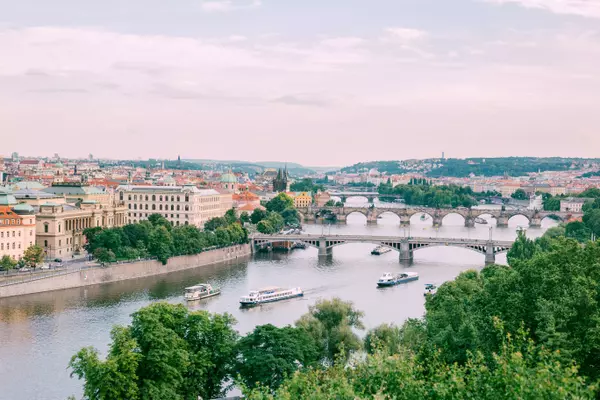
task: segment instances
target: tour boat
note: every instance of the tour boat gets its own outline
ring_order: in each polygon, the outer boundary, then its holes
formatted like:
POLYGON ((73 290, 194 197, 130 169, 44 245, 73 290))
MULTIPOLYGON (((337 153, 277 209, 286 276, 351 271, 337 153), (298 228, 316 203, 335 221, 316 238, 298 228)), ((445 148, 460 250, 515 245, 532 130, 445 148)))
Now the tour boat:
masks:
POLYGON ((488 221, 480 217, 476 217, 475 219, 475 223, 482 224, 488 224, 488 221))
POLYGON ((185 288, 184 297, 186 301, 193 301, 203 299, 209 297, 215 296, 220 294, 220 288, 214 288, 209 284, 200 284, 185 288))
POLYGON ((301 288, 298 287, 294 288, 267 287, 262 289, 252 291, 246 296, 240 297, 240 302, 241 306, 250 306, 283 300, 303 296, 303 292, 301 288))
POLYGON ((428 219, 429 217, 427 215, 423 214, 420 216, 420 220, 423 221, 429 220, 428 219))
POLYGON ((388 247, 384 246, 378 246, 370 252, 373 255, 381 255, 391 251, 392 250, 388 247))
POLYGON ((378 279, 377 285, 380 287, 384 287, 391 286, 416 280, 418 280, 419 276, 417 272, 406 272, 394 274, 387 272, 378 279))
POLYGON ((434 295, 437 291, 437 286, 433 284, 425 284, 425 289, 424 296, 430 295, 434 295))

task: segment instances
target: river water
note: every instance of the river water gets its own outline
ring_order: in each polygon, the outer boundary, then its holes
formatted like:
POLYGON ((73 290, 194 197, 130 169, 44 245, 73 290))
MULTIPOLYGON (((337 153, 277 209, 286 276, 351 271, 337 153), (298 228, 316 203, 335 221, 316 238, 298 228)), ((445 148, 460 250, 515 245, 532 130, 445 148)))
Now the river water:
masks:
MULTIPOLYGON (((332 257, 318 259, 317 249, 296 250, 290 253, 258 254, 251 258, 234 263, 204 267, 163 276, 5 299, 0 299, 0 400, 65 399, 70 395, 81 396, 81 382, 70 378, 66 367, 71 356, 84 346, 94 346, 104 354, 108 346, 110 329, 115 324, 129 324, 131 313, 155 301, 182 303, 183 288, 202 281, 222 287, 222 295, 194 304, 189 308, 231 313, 237 320, 237 330, 243 334, 262 324, 270 323, 280 326, 293 323, 318 299, 337 297, 353 301, 357 307, 365 312, 364 323, 368 329, 385 322, 400 324, 407 318, 423 316, 424 308, 423 283, 440 283, 453 278, 466 269, 479 269, 483 266, 484 256, 466 249, 438 247, 415 250, 415 263, 409 267, 400 266, 395 250, 380 256, 371 256, 372 244, 349 244, 334 248, 332 257), (305 297, 270 304, 246 310, 239 308, 238 299, 252 289, 270 285, 303 287, 305 297), (382 273, 404 270, 416 271, 421 275, 419 281, 384 289, 376 289, 376 281, 382 273)), ((305 225, 306 233, 360 234, 438 237, 489 238, 491 225, 493 239, 514 240, 518 226, 526 226, 527 219, 517 216, 510 220, 508 228, 496 229, 493 224, 464 228, 462 216, 448 215, 439 229, 431 228, 431 222, 414 216, 410 230, 399 227, 398 217, 385 213, 377 225, 367 225, 364 215, 352 214, 345 225, 305 225)), ((547 218, 540 229, 526 231, 529 237, 540 236, 546 228, 556 224, 547 218)), ((506 263, 505 254, 497 258, 498 263, 506 263)))

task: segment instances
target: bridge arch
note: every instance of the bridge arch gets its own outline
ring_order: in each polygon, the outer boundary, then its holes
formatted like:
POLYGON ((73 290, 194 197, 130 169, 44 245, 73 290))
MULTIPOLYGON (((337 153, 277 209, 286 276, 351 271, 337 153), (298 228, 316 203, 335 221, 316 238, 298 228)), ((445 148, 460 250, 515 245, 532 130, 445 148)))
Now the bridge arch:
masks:
POLYGON ((377 217, 383 216, 385 214, 389 214, 394 215, 400 219, 402 214, 402 212, 394 210, 395 209, 379 209, 376 214, 377 217))
POLYGON ((465 216, 461 213, 457 211, 449 211, 449 212, 442 216, 442 222, 445 226, 446 224, 446 222, 445 221, 447 217, 453 215, 457 215, 461 217, 461 224, 464 224, 466 220, 465 216))
POLYGON ((510 222, 514 218, 520 216, 521 216, 527 219, 528 223, 532 222, 531 221, 530 217, 527 214, 519 212, 515 212, 517 213, 511 213, 508 218, 508 222, 510 222))
POLYGON ((566 222, 564 217, 563 217, 560 215, 553 213, 551 213, 546 215, 542 218, 542 222, 545 220, 549 219, 556 222, 560 222, 562 223, 566 222))
POLYGON ((350 210, 349 210, 344 213, 346 217, 350 216, 350 215, 358 213, 366 218, 368 218, 368 214, 367 216, 368 211, 365 209, 366 210, 360 209, 352 209, 350 210))
POLYGON ((417 221, 433 225, 434 215, 426 211, 418 210, 420 211, 415 212, 410 215, 410 223, 412 224, 417 221), (426 221, 422 221, 421 219, 423 215, 426 217, 426 221))

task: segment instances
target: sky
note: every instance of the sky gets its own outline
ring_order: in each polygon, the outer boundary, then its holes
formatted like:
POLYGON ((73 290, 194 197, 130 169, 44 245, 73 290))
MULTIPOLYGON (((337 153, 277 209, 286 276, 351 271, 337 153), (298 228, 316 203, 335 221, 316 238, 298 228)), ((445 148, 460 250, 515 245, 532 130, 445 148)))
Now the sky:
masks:
POLYGON ((269 160, 296 162, 306 165, 347 165, 362 161, 439 157, 443 151, 447 157, 540 156, 598 157, 600 145, 600 0, 100 0, 0 0, 0 154, 7 156, 15 150, 23 155, 82 157, 91 153, 100 158, 155 158, 269 160))

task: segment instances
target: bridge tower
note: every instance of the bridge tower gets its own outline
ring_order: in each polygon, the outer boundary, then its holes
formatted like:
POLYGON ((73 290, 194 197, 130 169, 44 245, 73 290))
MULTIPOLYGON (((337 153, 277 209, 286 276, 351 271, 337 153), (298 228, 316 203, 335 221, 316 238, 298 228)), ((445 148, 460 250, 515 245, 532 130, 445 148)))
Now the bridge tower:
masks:
POLYGON ((473 228, 475 225, 475 218, 477 217, 474 217, 472 212, 469 208, 467 215, 463 215, 463 216, 465 220, 464 226, 468 228, 473 228))
POLYGON ((536 212, 535 212, 531 218, 529 224, 530 227, 533 228, 541 228, 541 221, 542 219, 540 215, 536 212))
POLYGON ((497 227, 501 228, 505 228, 509 226, 508 225, 509 216, 502 212, 497 218, 497 227))

